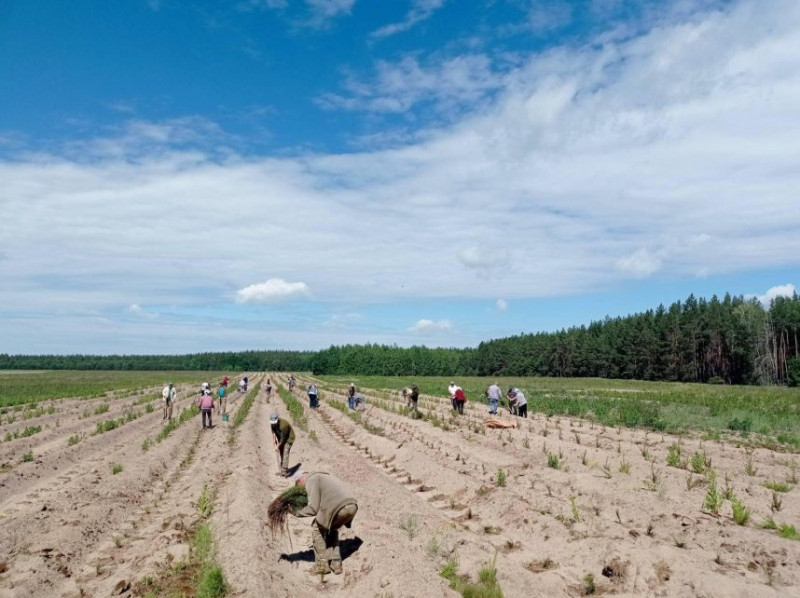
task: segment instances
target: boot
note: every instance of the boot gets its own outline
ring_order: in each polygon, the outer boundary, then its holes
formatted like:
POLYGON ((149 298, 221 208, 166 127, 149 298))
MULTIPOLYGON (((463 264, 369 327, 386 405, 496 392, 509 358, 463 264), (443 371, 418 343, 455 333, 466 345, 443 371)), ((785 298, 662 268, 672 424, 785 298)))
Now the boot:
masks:
POLYGON ((339 575, 342 573, 342 561, 339 559, 335 559, 330 561, 330 569, 334 574, 339 575))
MULTIPOLYGON (((313 575, 318 575, 329 574, 332 570, 327 561, 318 558, 313 566, 309 569, 309 573, 313 575)), ((341 571, 341 563, 340 565, 340 573, 341 571)))

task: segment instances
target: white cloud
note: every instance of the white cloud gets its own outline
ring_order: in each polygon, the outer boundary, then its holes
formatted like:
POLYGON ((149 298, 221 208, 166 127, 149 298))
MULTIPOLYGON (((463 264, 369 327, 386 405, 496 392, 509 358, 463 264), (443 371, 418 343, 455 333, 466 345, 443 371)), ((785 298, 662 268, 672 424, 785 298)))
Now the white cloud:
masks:
POLYGON ((616 263, 617 269, 625 273, 629 273, 637 277, 646 277, 651 275, 658 271, 662 265, 661 259, 647 249, 639 249, 632 254, 620 259, 616 263))
POLYGON ((427 333, 448 331, 452 329, 452 324, 447 320, 434 321, 429 319, 420 319, 413 325, 409 329, 410 332, 415 333, 427 333))
POLYGON ((498 69, 494 58, 465 55, 460 64, 416 58, 388 66, 373 85, 354 78, 345 98, 356 108, 376 112, 381 104, 406 109, 424 102, 453 102, 465 109, 446 127, 417 130, 391 147, 347 153, 316 153, 264 157, 235 151, 236 142, 210 121, 194 117, 152 123, 136 119, 115 133, 45 153, 6 148, 0 161, 0 237, 7 259, 0 262, 4 314, 53 313, 56 307, 118 314, 135 297, 142 297, 165 318, 163 305, 179 312, 228 301, 238 288, 259 297, 252 275, 265 269, 286 280, 300 280, 326 301, 325 315, 356 296, 363 306, 381 302, 460 298, 493 301, 607 290, 632 276, 692 277, 699 272, 719 274, 798 266, 800 215, 797 204, 800 115, 800 2, 776 0, 766 10, 762 2, 743 0, 719 10, 692 14, 635 36, 549 50, 498 69), (491 276, 494 284, 476 284, 476 276, 491 276), (470 100, 460 105, 459 90, 470 100))
POLYGON ((772 287, 763 294, 756 297, 765 308, 768 308, 773 300, 778 297, 792 297, 796 291, 796 288, 794 284, 788 283, 790 284, 781 285, 772 287))
POLYGON ((468 54, 436 60, 426 65, 413 56, 407 56, 394 63, 383 61, 377 62, 374 82, 367 83, 352 75, 348 75, 343 83, 345 94, 325 93, 314 100, 320 108, 365 111, 379 113, 404 113, 422 102, 431 102, 439 112, 457 112, 460 108, 472 106, 503 85, 504 75, 494 70, 491 59, 484 54, 468 54))
POLYGON ((496 306, 498 311, 502 312, 506 312, 508 308, 508 302, 504 299, 498 299, 496 302, 496 306))
POLYGON ((309 288, 307 284, 303 282, 288 282, 280 278, 272 278, 263 283, 253 284, 239 290, 236 295, 236 303, 258 303, 278 301, 300 296, 307 296, 309 293, 309 288))
POLYGON ((142 308, 137 304, 132 304, 128 306, 127 311, 130 313, 134 314, 138 314, 142 313, 142 308))
POLYGON ((355 4, 355 0, 305 0, 306 4, 313 15, 306 24, 313 27, 324 27, 328 25, 331 20, 343 15, 349 14, 355 4))
POLYGON ((433 13, 444 5, 445 0, 414 0, 411 8, 402 22, 389 24, 380 28, 372 33, 371 37, 379 39, 391 36, 408 30, 418 23, 429 19, 433 13))
POLYGON ((126 313, 142 318, 151 319, 155 319, 159 317, 159 314, 144 310, 139 304, 134 303, 129 305, 126 309, 126 313))

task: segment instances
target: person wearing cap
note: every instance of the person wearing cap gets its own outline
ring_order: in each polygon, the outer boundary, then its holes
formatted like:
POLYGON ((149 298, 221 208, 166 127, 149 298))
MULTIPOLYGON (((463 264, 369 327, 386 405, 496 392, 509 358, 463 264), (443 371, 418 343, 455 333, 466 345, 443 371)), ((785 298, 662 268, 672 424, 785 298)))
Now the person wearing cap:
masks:
POLYGON ((516 416, 527 418, 527 402, 524 394, 519 388, 509 388, 507 395, 509 397, 509 401, 513 401, 515 412, 513 412, 516 416))
POLYGON ((294 431, 291 425, 287 420, 280 418, 278 412, 273 412, 270 416, 270 422, 275 446, 280 458, 280 464, 281 470, 279 476, 288 477, 289 463, 289 456, 292 446, 296 439, 294 431))
POLYGON ((308 498, 308 505, 292 514, 297 517, 314 517, 312 524, 312 544, 317 562, 312 572, 317 574, 332 572, 337 575, 342 573, 342 560, 339 543, 339 530, 343 527, 350 528, 358 509, 357 502, 348 486, 341 480, 330 474, 322 472, 304 473, 296 480, 296 485, 305 486, 308 498))
POLYGON ((164 401, 163 410, 163 415, 162 419, 172 419, 173 409, 173 405, 176 399, 176 390, 172 382, 170 382, 162 389, 162 397, 164 401))
POLYGON ((212 411, 214 408, 214 398, 210 389, 204 389, 198 403, 201 413, 203 429, 210 429, 213 427, 212 422, 212 411))

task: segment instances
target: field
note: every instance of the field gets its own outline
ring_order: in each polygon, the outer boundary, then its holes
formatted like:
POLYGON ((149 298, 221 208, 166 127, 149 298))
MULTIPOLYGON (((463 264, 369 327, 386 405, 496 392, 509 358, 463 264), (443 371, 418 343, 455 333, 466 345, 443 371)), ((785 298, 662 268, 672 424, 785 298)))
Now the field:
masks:
MULTIPOLYGON (((519 424, 510 430, 485 428, 486 406, 479 401, 487 379, 459 379, 469 398, 464 416, 453 415, 445 395, 449 379, 419 379, 421 417, 412 419, 398 392, 411 379, 327 378, 316 381, 322 391, 320 410, 309 410, 303 391, 288 394, 285 375, 251 373, 250 393, 230 392, 228 422, 215 415, 213 430, 202 430, 193 403, 200 380, 217 381, 222 374, 189 373, 169 375, 178 385, 178 405, 171 423, 162 422, 160 390, 168 373, 130 372, 131 377, 101 382, 84 373, 83 393, 58 381, 61 375, 78 384, 72 373, 27 374, 24 381, 46 375, 57 391, 43 383, 27 396, 31 406, 5 409, 0 426, 0 597, 57 596, 364 596, 368 597, 459 596, 800 596, 800 509, 796 447, 798 394, 795 390, 636 383, 599 380, 501 379, 501 387, 520 386, 528 395, 531 414, 524 420, 501 412, 500 419, 519 424), (307 572, 313 561, 308 520, 290 518, 289 537, 271 535, 265 525, 267 504, 290 483, 280 477, 268 429, 268 414, 275 409, 293 423, 297 437, 291 460, 295 469, 331 471, 353 488, 360 507, 352 529, 341 532, 345 574, 320 576, 307 572), (347 410, 343 393, 351 380, 368 399, 365 412, 347 410), (266 378, 280 382, 280 395, 265 396, 266 378)), ((19 374, 9 374, 4 384, 19 384, 19 374)), ((313 378, 299 375, 301 389, 313 378)))

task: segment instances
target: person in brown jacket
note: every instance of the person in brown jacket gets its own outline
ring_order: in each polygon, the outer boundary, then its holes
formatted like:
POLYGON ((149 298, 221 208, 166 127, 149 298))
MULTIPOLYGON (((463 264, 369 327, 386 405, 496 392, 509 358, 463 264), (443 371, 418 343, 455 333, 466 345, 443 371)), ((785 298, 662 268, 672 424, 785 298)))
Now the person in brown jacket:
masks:
POLYGON ((317 573, 325 573, 332 572, 337 575, 342 573, 342 560, 339 545, 339 529, 344 526, 350 528, 354 517, 358 509, 357 502, 344 482, 328 473, 314 472, 309 474, 304 473, 297 479, 296 485, 305 486, 308 497, 308 505, 294 513, 295 517, 314 517, 312 524, 312 543, 316 558, 316 564, 312 572, 317 573))

